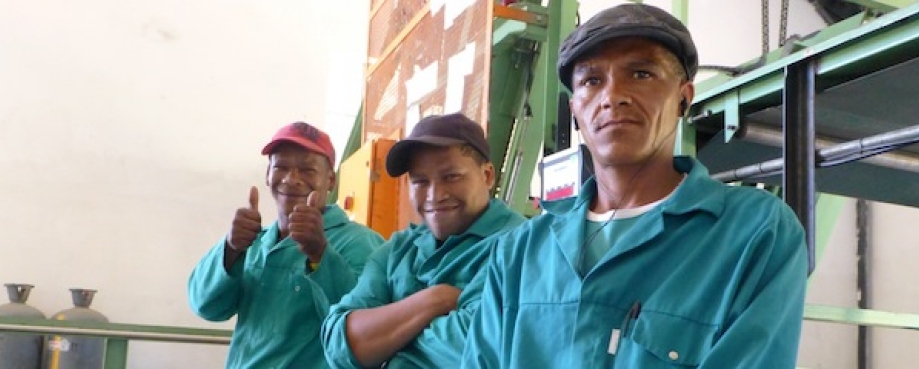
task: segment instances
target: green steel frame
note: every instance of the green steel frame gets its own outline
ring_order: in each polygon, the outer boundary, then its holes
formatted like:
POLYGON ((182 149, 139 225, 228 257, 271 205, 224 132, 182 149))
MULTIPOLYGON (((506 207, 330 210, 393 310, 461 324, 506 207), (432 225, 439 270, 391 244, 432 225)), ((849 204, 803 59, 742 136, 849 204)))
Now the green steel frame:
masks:
MULTIPOLYGON (((697 83, 697 94, 692 111, 696 118, 690 124, 703 120, 720 122, 721 127, 710 127, 724 130, 724 140, 729 141, 742 124, 741 116, 764 108, 783 104, 783 93, 787 87, 785 78, 788 70, 807 65, 814 65, 813 76, 816 80, 816 92, 919 57, 919 4, 915 1, 850 1, 876 10, 890 13, 875 19, 870 11, 862 13, 828 27, 811 37, 793 42, 787 49, 773 51, 762 59, 747 63, 750 71, 737 77, 719 76, 697 83)), ((805 320, 919 330, 919 315, 896 313, 865 309, 808 305, 805 309, 805 320)), ((817 224, 814 231, 817 261, 825 248, 844 198, 821 193, 815 209, 817 224)), ((705 142, 695 141, 700 148, 705 142)))
POLYGON ((553 132, 557 123, 558 109, 558 97, 563 88, 556 77, 555 67, 562 38, 574 29, 577 16, 577 1, 550 0, 544 9, 538 1, 527 1, 515 5, 547 21, 543 24, 528 24, 523 21, 497 18, 494 23, 488 133, 493 155, 492 160, 500 170, 496 188, 496 196, 506 201, 510 207, 525 215, 535 215, 537 211, 530 200, 530 185, 542 147, 555 147, 553 132))

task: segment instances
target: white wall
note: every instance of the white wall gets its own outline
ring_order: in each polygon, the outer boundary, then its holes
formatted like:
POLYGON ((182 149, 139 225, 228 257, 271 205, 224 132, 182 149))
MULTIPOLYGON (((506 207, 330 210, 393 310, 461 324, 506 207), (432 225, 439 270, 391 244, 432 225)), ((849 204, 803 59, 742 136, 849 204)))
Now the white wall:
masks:
MULTIPOLYGON (((93 307, 119 323, 231 328, 231 323, 212 324, 193 316, 186 302, 186 279, 199 258, 227 229, 234 209, 245 204, 248 186, 264 184, 265 159, 258 152, 277 127, 298 119, 325 126, 343 146, 359 106, 368 9, 367 0, 342 2, 313 0, 241 1, 32 0, 26 1, 0 0, 0 174, 0 192, 4 206, 0 216, 0 281, 36 284, 29 303, 49 315, 71 306, 68 287, 99 289, 93 307)), ((222 346, 133 342, 129 352, 129 368, 222 368, 227 348, 222 346)), ((263 193, 263 218, 273 219, 269 197, 263 193)))

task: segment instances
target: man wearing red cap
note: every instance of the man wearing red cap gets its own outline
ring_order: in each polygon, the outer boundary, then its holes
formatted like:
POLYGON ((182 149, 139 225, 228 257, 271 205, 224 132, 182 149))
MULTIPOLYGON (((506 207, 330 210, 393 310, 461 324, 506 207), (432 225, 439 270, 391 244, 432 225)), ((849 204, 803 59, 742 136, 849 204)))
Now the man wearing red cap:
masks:
POLYGON ((198 316, 211 321, 226 321, 235 315, 237 319, 226 368, 327 368, 319 337, 320 325, 329 308, 352 288, 370 253, 384 241, 380 235, 367 227, 350 221, 337 205, 326 205, 328 193, 337 179, 333 168, 335 152, 328 135, 308 123, 296 122, 280 129, 261 152, 270 159, 265 180, 277 205, 277 220, 265 229, 258 208, 259 195, 255 185, 250 190, 247 206, 237 209, 228 235, 210 250, 192 272, 188 286, 189 302, 198 316))
POLYGON ((685 114, 694 94, 693 78, 698 67, 698 55, 689 31, 680 21, 657 7, 628 3, 602 11, 577 28, 561 45, 557 67, 560 81, 571 90, 570 108, 593 160, 593 177, 583 185, 578 197, 544 203, 545 213, 497 240, 488 268, 481 304, 472 322, 462 364, 469 368, 745 368, 794 368, 800 333, 807 274, 807 260, 803 229, 791 209, 770 193, 750 187, 728 186, 711 179, 704 165, 693 158, 673 155, 678 118, 685 114))

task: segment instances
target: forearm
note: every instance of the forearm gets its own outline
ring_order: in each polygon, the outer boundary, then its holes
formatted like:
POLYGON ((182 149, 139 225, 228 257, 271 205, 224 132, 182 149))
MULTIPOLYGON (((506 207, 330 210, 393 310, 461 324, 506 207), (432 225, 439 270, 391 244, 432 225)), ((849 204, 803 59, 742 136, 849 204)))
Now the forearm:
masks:
POLYGON ((448 315, 435 318, 414 340, 414 348, 429 360, 443 367, 456 364, 461 361, 465 342, 474 309, 461 309, 452 312, 448 315))
POLYGON ((356 359, 364 366, 377 366, 387 360, 421 333, 438 315, 422 295, 417 293, 400 301, 374 308, 355 310, 346 317, 346 332, 348 343, 356 359))
POLYGON ((210 251, 198 264, 189 278, 188 291, 189 302, 195 313, 205 319, 215 321, 221 321, 231 318, 236 312, 236 306, 238 299, 241 279, 237 277, 241 272, 242 267, 241 260, 229 269, 225 269, 223 264, 226 257, 222 242, 210 251))

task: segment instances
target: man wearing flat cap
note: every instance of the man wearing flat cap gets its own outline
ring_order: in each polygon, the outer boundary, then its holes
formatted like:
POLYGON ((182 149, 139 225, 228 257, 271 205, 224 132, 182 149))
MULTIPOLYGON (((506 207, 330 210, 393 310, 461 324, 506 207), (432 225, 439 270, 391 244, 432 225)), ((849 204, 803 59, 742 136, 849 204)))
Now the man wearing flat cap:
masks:
POLYGON ((659 8, 632 3, 606 9, 579 27, 562 43, 557 68, 561 82, 571 90, 570 108, 593 160, 592 178, 583 185, 578 197, 545 203, 546 213, 493 240, 494 253, 488 262, 480 306, 472 322, 463 359, 464 368, 794 368, 801 326, 807 271, 803 229, 790 209, 778 198, 762 190, 725 185, 710 178, 706 168, 692 157, 674 156, 673 150, 679 117, 685 115, 694 93, 693 79, 698 65, 698 54, 688 30, 676 19, 659 8))
POLYGON ((322 327, 322 338, 327 360, 337 368, 379 367, 383 364, 390 368, 445 368, 457 366, 461 357, 469 322, 479 299, 483 280, 481 270, 489 251, 480 245, 481 240, 522 223, 525 219, 489 194, 495 180, 495 169, 489 161, 489 149, 482 127, 461 113, 425 117, 417 123, 408 137, 396 143, 387 155, 386 166, 389 175, 396 177, 407 173, 411 204, 423 222, 396 233, 370 257, 356 287, 332 308, 322 327))

